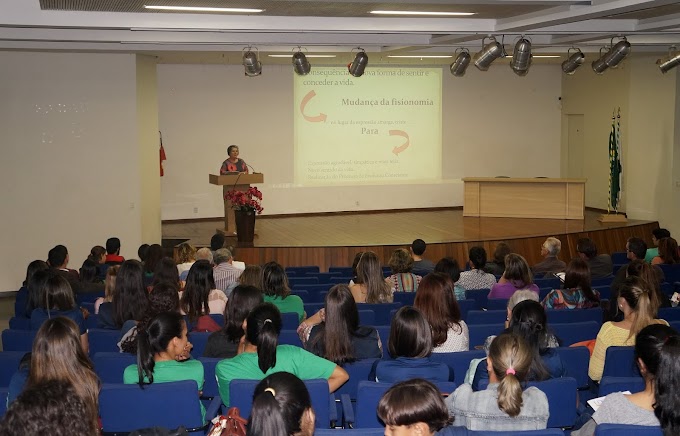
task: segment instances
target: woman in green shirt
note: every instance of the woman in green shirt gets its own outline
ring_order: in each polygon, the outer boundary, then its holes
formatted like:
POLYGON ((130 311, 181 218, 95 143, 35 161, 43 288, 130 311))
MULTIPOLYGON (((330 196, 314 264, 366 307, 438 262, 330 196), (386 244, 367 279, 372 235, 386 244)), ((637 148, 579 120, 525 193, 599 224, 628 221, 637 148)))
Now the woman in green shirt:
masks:
POLYGON ((299 296, 290 294, 290 290, 284 268, 276 262, 269 262, 262 268, 262 289, 264 296, 264 301, 274 304, 278 308, 281 313, 289 313, 294 312, 298 314, 300 323, 304 318, 304 307, 302 299, 299 296))

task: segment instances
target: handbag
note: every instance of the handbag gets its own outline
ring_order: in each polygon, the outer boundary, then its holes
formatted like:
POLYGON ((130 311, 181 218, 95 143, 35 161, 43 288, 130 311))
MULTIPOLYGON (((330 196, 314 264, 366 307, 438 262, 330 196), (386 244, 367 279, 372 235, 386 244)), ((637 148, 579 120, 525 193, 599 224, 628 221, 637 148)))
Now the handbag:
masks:
POLYGON ((246 436, 246 428, 247 420, 241 416, 238 407, 230 407, 226 416, 217 416, 212 420, 213 426, 207 436, 246 436))

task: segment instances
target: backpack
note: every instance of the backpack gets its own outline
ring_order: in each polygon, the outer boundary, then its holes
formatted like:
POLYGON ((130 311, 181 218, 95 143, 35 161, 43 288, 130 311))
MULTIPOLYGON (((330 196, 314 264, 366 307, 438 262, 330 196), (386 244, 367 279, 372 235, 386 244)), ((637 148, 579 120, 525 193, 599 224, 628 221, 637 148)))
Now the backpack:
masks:
POLYGON ((246 428, 247 420, 241 416, 238 407, 232 407, 228 409, 227 416, 217 416, 212 420, 213 426, 207 436, 246 436, 246 428))

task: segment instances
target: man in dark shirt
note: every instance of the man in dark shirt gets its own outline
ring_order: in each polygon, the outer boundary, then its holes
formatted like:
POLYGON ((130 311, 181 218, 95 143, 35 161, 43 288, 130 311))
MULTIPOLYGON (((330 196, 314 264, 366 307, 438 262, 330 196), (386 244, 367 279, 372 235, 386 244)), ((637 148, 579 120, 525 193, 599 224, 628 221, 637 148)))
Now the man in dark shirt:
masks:
POLYGON ((424 276, 433 271, 435 266, 433 262, 422 257, 426 249, 426 243, 421 239, 417 239, 412 242, 410 249, 411 255, 414 261, 412 269, 412 273, 417 275, 424 276))
POLYGON ((74 299, 75 297, 75 293, 79 291, 80 287, 80 282, 79 273, 75 270, 68 268, 69 257, 67 248, 63 245, 57 245, 48 252, 48 263, 53 271, 57 274, 63 276, 68 282, 74 293, 74 299))
POLYGON ((590 238, 582 238, 577 241, 577 251, 579 256, 589 264, 592 279, 603 278, 613 275, 613 263, 610 255, 606 254, 598 255, 595 243, 590 238))
POLYGON ((566 263, 558 258, 558 255, 561 250, 561 241, 554 237, 548 237, 541 247, 541 254, 544 258, 544 260, 538 263, 531 268, 534 275, 538 277, 542 277, 547 275, 565 271, 566 267, 566 263))

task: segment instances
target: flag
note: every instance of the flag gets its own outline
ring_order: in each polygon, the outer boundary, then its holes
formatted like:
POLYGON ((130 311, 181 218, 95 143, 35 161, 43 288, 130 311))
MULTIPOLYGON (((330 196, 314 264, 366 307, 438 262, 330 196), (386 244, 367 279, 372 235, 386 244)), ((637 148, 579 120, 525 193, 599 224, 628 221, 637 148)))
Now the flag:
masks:
POLYGON ((617 212, 620 199, 622 169, 620 157, 621 156, 620 141, 620 108, 619 110, 618 118, 613 115, 611 130, 609 137, 609 167, 610 171, 609 176, 609 194, 608 211, 613 209, 617 212))
POLYGON ((159 130, 160 144, 159 154, 160 168, 160 177, 164 176, 164 174, 163 161, 167 160, 167 159, 163 145, 162 136, 162 134, 159 130))

